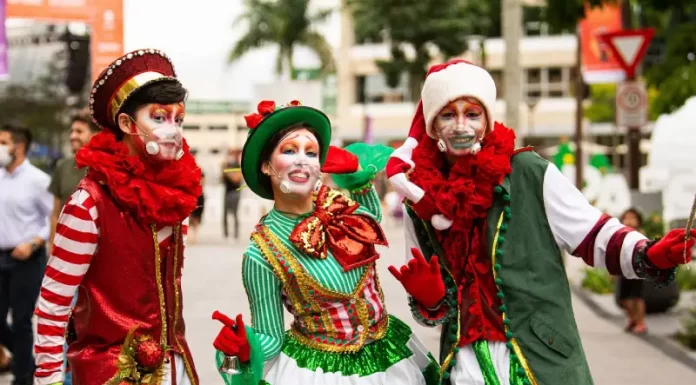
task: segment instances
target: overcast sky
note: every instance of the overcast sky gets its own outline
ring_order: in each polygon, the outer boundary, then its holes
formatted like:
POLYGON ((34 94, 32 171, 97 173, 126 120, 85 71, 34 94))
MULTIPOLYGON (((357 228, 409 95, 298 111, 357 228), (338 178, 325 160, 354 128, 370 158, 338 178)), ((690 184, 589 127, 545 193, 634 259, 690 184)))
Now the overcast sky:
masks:
MULTIPOLYGON (((233 28, 233 22, 244 10, 242 0, 125 0, 124 10, 125 28, 125 47, 126 51, 142 48, 157 48, 167 52, 174 62, 179 76, 191 93, 191 99, 204 100, 249 100, 254 98, 252 86, 256 83, 268 83, 275 79, 274 71, 276 48, 264 48, 247 55, 235 64, 227 64, 226 58, 235 41, 242 34, 243 28, 233 28)), ((340 37, 339 16, 335 16, 326 26, 319 28, 325 35, 331 44, 338 47, 340 37)), ((295 56, 296 67, 317 66, 318 61, 313 55, 300 49, 295 56)), ((339 2, 335 0, 314 0, 319 7, 330 6, 339 2)))

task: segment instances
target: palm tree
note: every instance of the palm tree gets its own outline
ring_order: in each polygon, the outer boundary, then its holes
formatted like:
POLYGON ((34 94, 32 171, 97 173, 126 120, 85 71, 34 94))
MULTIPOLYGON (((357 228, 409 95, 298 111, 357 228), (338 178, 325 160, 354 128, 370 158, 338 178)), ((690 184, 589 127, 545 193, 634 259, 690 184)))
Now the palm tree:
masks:
POLYGON ((322 75, 333 72, 335 67, 332 49, 324 37, 313 28, 314 24, 324 21, 331 15, 332 10, 321 10, 310 15, 309 8, 309 0, 245 0, 246 12, 238 18, 235 24, 246 21, 248 29, 245 34, 237 41, 229 55, 229 62, 234 62, 250 51, 269 45, 277 45, 279 50, 276 60, 276 73, 281 76, 289 73, 294 80, 293 53, 296 47, 301 46, 307 47, 317 55, 320 61, 320 68, 322 75))

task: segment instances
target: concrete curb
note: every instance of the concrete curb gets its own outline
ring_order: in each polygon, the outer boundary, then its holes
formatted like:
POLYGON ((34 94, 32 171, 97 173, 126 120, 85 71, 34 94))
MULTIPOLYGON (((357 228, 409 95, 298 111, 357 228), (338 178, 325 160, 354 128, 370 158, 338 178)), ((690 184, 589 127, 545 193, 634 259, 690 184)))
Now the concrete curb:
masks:
MULTIPOLYGON (((664 354, 676 361, 680 362, 691 369, 696 372, 696 360, 686 348, 682 347, 679 343, 668 338, 647 333, 642 335, 633 335, 653 346, 664 354)), ((571 284, 571 291, 581 300, 594 312, 599 316, 615 324, 623 330, 624 324, 624 318, 611 314, 604 309, 593 299, 591 294, 577 285, 571 284)))

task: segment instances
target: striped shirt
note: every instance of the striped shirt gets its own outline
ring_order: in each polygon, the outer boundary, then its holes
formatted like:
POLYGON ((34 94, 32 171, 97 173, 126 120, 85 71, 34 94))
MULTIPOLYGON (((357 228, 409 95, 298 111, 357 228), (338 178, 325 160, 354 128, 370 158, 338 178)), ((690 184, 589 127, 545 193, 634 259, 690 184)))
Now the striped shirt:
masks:
MULTIPOLYGON (((242 266, 243 283, 247 293, 250 305, 252 326, 259 337, 266 362, 279 354, 282 347, 284 335, 284 320, 282 290, 281 282, 256 244, 251 241, 244 255, 242 266)), ((293 255, 310 275, 325 288, 345 294, 352 293, 363 275, 366 267, 361 267, 345 272, 341 266, 333 257, 330 252, 327 258, 323 260, 307 256, 289 241, 289 237, 294 228, 305 216, 290 218, 274 209, 261 221, 274 234, 293 255)), ((375 190, 371 189, 364 194, 352 194, 351 196, 360 206, 355 212, 368 215, 381 222, 381 203, 375 190)))
MULTIPOLYGON (((35 314, 38 318, 37 325, 37 337, 35 348, 37 369, 35 373, 36 385, 46 385, 63 381, 62 370, 64 351, 65 333, 71 309, 70 305, 98 247, 100 232, 96 204, 87 191, 78 188, 72 195, 64 207, 58 220, 53 247, 46 269, 35 314)), ((170 225, 158 229, 158 238, 161 249, 168 248, 173 229, 170 225)), ((188 225, 188 218, 182 224, 182 236, 185 245, 188 225)))

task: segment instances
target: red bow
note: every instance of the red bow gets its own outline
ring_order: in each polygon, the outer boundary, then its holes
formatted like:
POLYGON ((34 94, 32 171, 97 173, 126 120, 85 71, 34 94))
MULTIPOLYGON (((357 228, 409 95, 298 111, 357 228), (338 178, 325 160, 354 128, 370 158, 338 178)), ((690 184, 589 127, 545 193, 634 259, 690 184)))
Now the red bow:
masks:
POLYGON ((374 245, 388 245, 385 234, 377 221, 372 217, 362 214, 354 214, 358 207, 357 203, 347 198, 338 191, 322 186, 317 194, 313 213, 297 225, 289 237, 290 241, 302 251, 316 258, 325 259, 329 250, 345 271, 369 264, 379 257, 374 245))
MULTIPOLYGON (((244 116, 246 123, 248 128, 255 129, 262 120, 268 115, 272 113, 276 110, 276 102, 268 100, 264 100, 258 103, 257 109, 257 113, 254 113, 244 116)), ((296 100, 292 100, 287 106, 282 106, 280 107, 299 106, 300 102, 296 100)))

